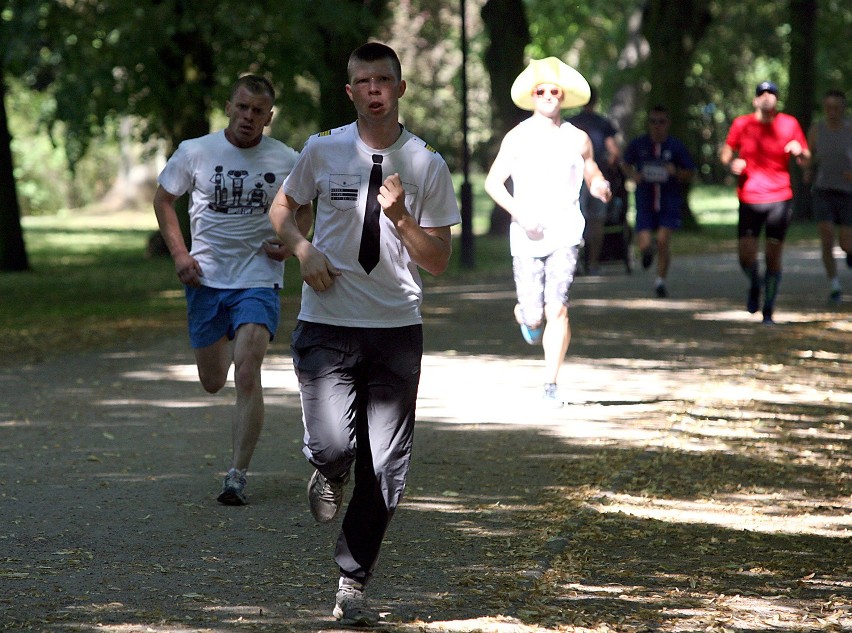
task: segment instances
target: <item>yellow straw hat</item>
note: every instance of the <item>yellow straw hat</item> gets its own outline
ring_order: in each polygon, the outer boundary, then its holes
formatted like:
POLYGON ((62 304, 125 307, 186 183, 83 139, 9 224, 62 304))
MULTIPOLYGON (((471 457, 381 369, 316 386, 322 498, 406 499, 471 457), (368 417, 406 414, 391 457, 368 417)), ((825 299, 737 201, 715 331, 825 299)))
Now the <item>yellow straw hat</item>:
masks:
POLYGON ((589 101, 591 90, 587 80, 576 70, 555 57, 550 57, 540 60, 531 60, 529 64, 514 81, 511 90, 511 96, 514 103, 521 109, 531 111, 536 110, 532 94, 536 86, 543 84, 552 84, 560 87, 565 95, 560 108, 569 108, 584 105, 589 101))

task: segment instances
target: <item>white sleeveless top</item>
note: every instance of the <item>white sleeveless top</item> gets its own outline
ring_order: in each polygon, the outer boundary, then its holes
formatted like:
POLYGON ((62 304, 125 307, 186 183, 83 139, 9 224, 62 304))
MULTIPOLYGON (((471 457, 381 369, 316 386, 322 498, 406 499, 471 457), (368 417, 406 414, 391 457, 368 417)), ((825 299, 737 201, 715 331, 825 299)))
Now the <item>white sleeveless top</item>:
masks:
POLYGON ((531 117, 517 125, 504 138, 501 150, 511 152, 514 166, 512 174, 513 196, 526 212, 536 219, 544 229, 543 239, 531 239, 523 228, 514 220, 510 227, 510 248, 512 256, 546 257, 558 249, 576 245, 581 242, 585 223, 579 205, 579 194, 584 172, 584 159, 581 153, 587 134, 566 121, 557 129, 547 126, 531 117))

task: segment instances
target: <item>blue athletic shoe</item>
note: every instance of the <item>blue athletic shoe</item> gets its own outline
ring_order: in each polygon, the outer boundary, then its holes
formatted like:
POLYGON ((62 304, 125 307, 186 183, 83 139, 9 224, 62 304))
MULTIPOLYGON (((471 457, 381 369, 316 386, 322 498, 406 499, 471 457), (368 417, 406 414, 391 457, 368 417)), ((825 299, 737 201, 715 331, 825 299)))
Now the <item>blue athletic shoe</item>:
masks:
POLYGON ((540 324, 537 328, 531 328, 522 323, 521 322, 520 329, 524 340, 530 345, 535 345, 539 343, 542 337, 543 332, 543 328, 540 324))

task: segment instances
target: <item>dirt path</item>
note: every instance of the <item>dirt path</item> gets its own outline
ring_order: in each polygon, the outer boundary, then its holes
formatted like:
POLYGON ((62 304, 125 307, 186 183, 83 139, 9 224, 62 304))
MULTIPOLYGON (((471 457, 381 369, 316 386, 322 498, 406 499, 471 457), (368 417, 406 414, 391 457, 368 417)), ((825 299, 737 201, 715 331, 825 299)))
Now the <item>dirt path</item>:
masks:
MULTIPOLYGON (((502 277, 452 285, 431 282, 426 304, 426 348, 413 464, 406 501, 392 524, 370 595, 386 615, 382 629, 405 631, 715 631, 746 630, 840 631, 852 628, 852 420, 850 303, 829 308, 823 301, 825 286, 817 251, 804 248, 788 254, 775 327, 765 327, 741 310, 745 284, 730 255, 676 259, 667 300, 650 299, 651 274, 609 267, 600 278, 578 278, 573 291, 573 341, 561 383, 568 407, 552 412, 538 407, 540 352, 523 343, 511 318, 511 281, 502 277)), ((13 631, 204 632, 336 630, 329 613, 336 575, 330 555, 338 524, 316 526, 307 511, 304 489, 310 469, 300 454, 301 427, 296 386, 284 337, 274 344, 264 372, 268 421, 250 472, 249 507, 221 507, 213 501, 229 453, 228 418, 234 391, 208 397, 198 385, 186 341, 180 336, 143 348, 70 355, 52 363, 0 367, 0 547, 0 629, 13 631)), ((845 286, 852 289, 852 273, 843 270, 845 286)))

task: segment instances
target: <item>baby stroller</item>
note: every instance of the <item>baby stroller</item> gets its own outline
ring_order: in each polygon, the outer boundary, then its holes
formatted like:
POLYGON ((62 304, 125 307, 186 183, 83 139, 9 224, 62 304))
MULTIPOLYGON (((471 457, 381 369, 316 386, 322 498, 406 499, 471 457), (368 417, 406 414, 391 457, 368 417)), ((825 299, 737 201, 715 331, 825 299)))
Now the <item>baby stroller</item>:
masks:
POLYGON ((600 258, 600 262, 623 262, 627 274, 632 273, 632 251, 631 247, 633 231, 627 220, 628 198, 626 190, 621 195, 614 190, 607 212, 600 258))

